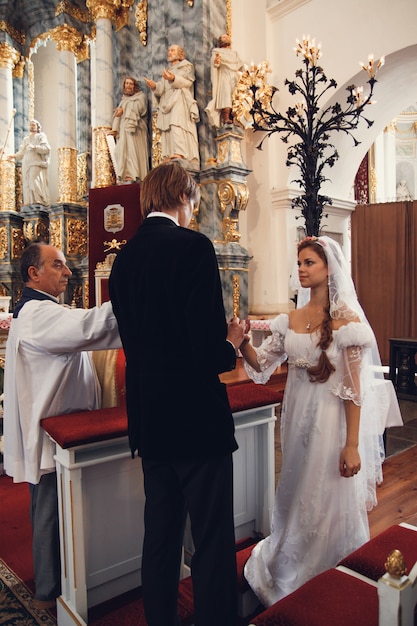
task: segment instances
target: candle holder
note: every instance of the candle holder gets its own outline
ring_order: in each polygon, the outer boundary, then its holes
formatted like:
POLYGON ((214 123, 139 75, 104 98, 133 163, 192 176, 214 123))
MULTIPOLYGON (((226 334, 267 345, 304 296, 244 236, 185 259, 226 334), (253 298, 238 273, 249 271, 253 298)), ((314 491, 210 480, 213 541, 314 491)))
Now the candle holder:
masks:
POLYGON ((266 133, 256 148, 261 149, 265 139, 276 133, 282 133, 281 140, 288 145, 286 166, 297 166, 300 173, 299 177, 293 181, 302 189, 302 193, 292 200, 292 207, 300 210, 305 222, 305 228, 307 236, 318 236, 323 213, 324 206, 333 204, 331 198, 320 193, 321 186, 327 179, 323 170, 333 167, 340 156, 330 139, 333 132, 342 132, 353 138, 354 147, 360 144, 353 133, 362 118, 369 128, 374 123, 364 115, 365 108, 371 104, 378 70, 384 65, 384 56, 375 62, 373 55, 369 55, 367 64, 359 63, 368 76, 369 93, 365 96, 362 86, 351 85, 347 87, 348 95, 344 107, 338 102, 321 107, 320 103, 330 90, 338 88, 335 79, 328 79, 323 69, 318 63, 321 56, 321 45, 303 35, 302 41, 297 40, 295 52, 302 57, 303 67, 296 71, 294 80, 285 79, 285 83, 291 95, 297 96, 297 101, 283 114, 275 110, 273 102, 277 88, 268 84, 267 75, 270 71, 268 62, 264 61, 258 65, 251 64, 242 71, 234 93, 233 116, 246 128, 252 127, 254 131, 262 131, 266 133))

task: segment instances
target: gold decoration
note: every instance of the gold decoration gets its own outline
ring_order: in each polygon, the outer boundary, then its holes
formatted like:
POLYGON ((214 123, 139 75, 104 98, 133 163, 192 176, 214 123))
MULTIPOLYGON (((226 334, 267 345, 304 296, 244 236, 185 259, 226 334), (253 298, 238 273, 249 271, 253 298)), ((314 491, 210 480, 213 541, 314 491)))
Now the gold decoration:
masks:
POLYGON ((393 549, 389 554, 385 563, 385 568, 387 573, 393 577, 399 579, 406 574, 406 567, 403 555, 398 549, 393 549))
POLYGON ((148 11, 147 0, 143 0, 138 2, 135 13, 135 25, 139 33, 139 37, 141 42, 143 46, 147 46, 147 25, 148 11))
POLYGON ((8 250, 8 244, 7 231, 5 226, 0 226, 0 260, 4 260, 6 258, 8 250))
POLYGON ((189 7, 193 7, 194 5, 194 0, 186 0, 189 7))
POLYGON ((134 0, 86 0, 86 6, 96 23, 99 18, 110 19, 115 25, 116 31, 119 30, 128 23, 128 15, 130 7, 132 7, 134 0))
POLYGON ((18 62, 20 58, 20 54, 11 46, 5 42, 0 42, 0 68, 9 69, 13 69, 14 65, 18 62))
POLYGON ((115 184, 115 177, 112 168, 110 155, 106 137, 111 128, 109 127, 97 127, 93 129, 93 143, 94 181, 95 187, 106 187, 115 184))
POLYGON ((85 198, 87 195, 87 185, 88 181, 87 172, 87 160, 89 155, 88 151, 77 155, 77 202, 81 203, 85 202, 85 198))
POLYGON ((54 41, 59 52, 66 51, 72 52, 79 62, 89 57, 88 56, 88 48, 86 40, 80 32, 66 24, 54 28, 49 31, 52 40, 54 41))
POLYGON ((62 147, 57 149, 58 157, 58 203, 73 202, 77 202, 77 150, 74 148, 66 147, 62 147))
POLYGON ((16 209, 15 182, 15 162, 13 156, 12 158, 0 160, 0 211, 13 211, 16 209))
POLYGON ((218 196, 220 204, 220 210, 224 216, 222 225, 225 242, 240 242, 241 235, 238 230, 238 219, 239 211, 245 210, 247 206, 249 198, 249 192, 246 183, 236 183, 234 184, 230 181, 221 181, 218 185, 218 196))
POLYGON ((16 228, 12 227, 12 254, 11 256, 12 260, 20 258, 23 251, 25 247, 25 239, 22 228, 16 228))
POLYGON ((160 130, 156 127, 157 115, 157 110, 152 115, 152 166, 153 168, 160 164, 162 160, 162 152, 161 135, 160 130))
POLYGON ((232 286, 233 308, 233 316, 240 317, 240 276, 235 274, 232 277, 232 286))
POLYGON ((20 212, 23 202, 23 191, 22 172, 22 168, 18 166, 15 170, 15 211, 20 212))
POLYGON ((81 22, 86 23, 92 21, 92 16, 90 12, 77 7, 73 3, 68 0, 62 0, 57 3, 55 10, 55 16, 58 16, 64 13, 72 17, 81 22))
MULTIPOLYGON (((233 95, 233 103, 232 107, 233 117, 245 128, 249 128, 253 126, 253 121, 251 112, 254 102, 254 91, 256 100, 260 103, 263 110, 267 111, 271 110, 271 103, 274 92, 274 88, 267 83, 267 74, 271 72, 270 66, 268 61, 263 61, 258 65, 251 64, 250 68, 245 66, 244 71, 239 73, 239 79, 236 85, 233 95), (254 86, 257 88, 253 91, 254 86)), ((258 124, 262 125, 263 121, 258 114, 255 119, 258 124)))
POLYGON ((231 37, 232 33, 232 11, 231 0, 226 0, 226 25, 227 25, 226 29, 226 33, 231 37))
POLYGON ((104 250, 105 253, 109 252, 112 250, 116 250, 120 251, 123 245, 124 246, 127 242, 127 240, 118 241, 115 238, 110 241, 105 241, 103 242, 104 246, 107 246, 104 250))
POLYGON ((62 243, 62 230, 61 225, 63 219, 59 218, 58 219, 50 220, 49 231, 49 243, 53 246, 62 250, 63 246, 62 243))
POLYGON ((1 32, 5 32, 11 36, 16 42, 23 46, 25 43, 26 39, 26 35, 20 31, 17 30, 7 22, 3 20, 0 20, 0 30, 1 32))
POLYGON ((66 254, 70 256, 74 255, 85 256, 87 255, 87 222, 84 220, 73 218, 68 218, 66 225, 67 229, 67 234, 66 241, 67 239, 66 254))
POLYGON ((84 308, 89 308, 89 281, 87 280, 85 281, 84 292, 84 308))
POLYGON ((24 75, 25 61, 24 57, 22 56, 21 55, 19 60, 14 67, 13 72, 13 78, 17 78, 22 79, 24 75))

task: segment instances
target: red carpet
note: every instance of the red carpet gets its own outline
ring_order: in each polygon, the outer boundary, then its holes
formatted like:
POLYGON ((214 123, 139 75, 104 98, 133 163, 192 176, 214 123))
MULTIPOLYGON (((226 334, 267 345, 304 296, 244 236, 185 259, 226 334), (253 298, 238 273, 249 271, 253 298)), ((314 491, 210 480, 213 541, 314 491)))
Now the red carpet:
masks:
MULTIPOLYGON (((31 530, 29 510, 29 489, 26 483, 14 484, 11 478, 0 474, 0 558, 10 567, 32 592, 34 591, 33 570, 31 547, 31 530)), ((140 589, 138 588, 93 608, 89 612, 89 626, 147 626, 140 596, 140 589)), ((190 626, 193 622, 193 603, 191 579, 183 579, 180 584, 178 608, 182 626, 190 626)), ((249 540, 238 541, 237 549, 242 551, 253 541, 249 540)), ((246 626, 249 621, 243 620, 236 626, 246 626)))

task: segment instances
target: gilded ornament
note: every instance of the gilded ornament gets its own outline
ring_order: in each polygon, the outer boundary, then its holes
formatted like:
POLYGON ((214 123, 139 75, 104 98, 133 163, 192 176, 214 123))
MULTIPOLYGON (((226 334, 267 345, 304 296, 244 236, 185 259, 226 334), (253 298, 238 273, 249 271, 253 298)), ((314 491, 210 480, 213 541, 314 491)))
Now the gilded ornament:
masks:
POLYGON ((115 184, 115 177, 113 172, 109 150, 106 137, 111 129, 110 127, 97 127, 93 129, 93 149, 94 157, 93 161, 95 166, 94 175, 94 187, 107 187, 115 184))
POLYGON ((5 226, 0 226, 0 260, 4 260, 6 258, 8 250, 8 244, 7 231, 5 226))
MULTIPOLYGON (((261 104, 262 108, 266 111, 271 111, 271 104, 274 93, 274 87, 268 84, 267 79, 267 74, 271 72, 270 66, 268 61, 263 61, 258 65, 251 64, 250 68, 245 66, 244 71, 239 73, 239 79, 236 85, 233 95, 233 103, 232 107, 233 117, 245 128, 253 127, 254 120, 251 113, 255 100, 261 104)), ((255 120, 258 124, 263 124, 260 116, 256 113, 255 120)))
POLYGON ((12 69, 19 60, 21 55, 11 46, 5 42, 0 42, 0 67, 6 69, 12 69))
POLYGON ((5 20, 0 20, 0 31, 5 32, 11 36, 14 40, 22 46, 24 46, 26 39, 26 35, 20 31, 19 31, 12 26, 5 20))
POLYGON ((398 549, 394 549, 394 550, 390 552, 385 563, 385 568, 387 573, 393 577, 399 579, 406 574, 406 567, 403 555, 398 549))
POLYGON ((17 78, 22 79, 24 75, 25 64, 25 60, 23 56, 21 56, 19 60, 14 67, 13 72, 13 78, 17 78))
POLYGON ((148 7, 147 0, 143 0, 138 2, 135 13, 135 25, 139 33, 139 37, 141 42, 143 46, 147 46, 147 29, 148 7))
POLYGON ((63 220, 59 217, 58 219, 50 220, 49 229, 49 244, 62 250, 63 247, 62 242, 62 229, 61 225, 63 220))
POLYGON ((24 235, 22 228, 12 228, 12 252, 11 256, 12 260, 20 258, 21 255, 25 247, 26 243, 24 235))
POLYGON ((49 31, 52 40, 54 41, 59 52, 66 51, 72 52, 79 62, 89 57, 88 56, 88 48, 87 43, 83 35, 75 29, 65 24, 54 28, 49 31))
POLYGON ((232 11, 231 0, 226 0, 226 25, 227 25, 226 29, 226 33, 231 37, 232 31, 232 11))
POLYGON ((96 23, 98 19, 110 19, 115 25, 116 31, 119 30, 128 23, 128 17, 129 9, 133 6, 134 0, 86 0, 86 6, 96 23))
POLYGON ((160 131, 157 127, 156 123, 157 119, 157 110, 152 115, 152 166, 153 168, 160 164, 162 160, 162 152, 161 135, 160 131))
POLYGON ((74 148, 66 147, 62 147, 57 149, 58 159, 58 203, 77 202, 77 150, 74 148))
POLYGON ((87 222, 84 220, 73 218, 68 218, 66 225, 67 233, 66 239, 67 243, 66 250, 66 255, 72 255, 87 256, 87 222))
POLYGON ((105 247, 104 252, 107 253, 111 251, 111 250, 115 250, 120 251, 123 245, 124 246, 127 242, 127 240, 118 241, 115 238, 110 241, 104 241, 103 243, 105 247))
POLYGON ((232 277, 232 286, 233 308, 233 316, 240 317, 240 276, 235 274, 232 277))
POLYGON ((87 23, 92 21, 92 16, 90 12, 83 9, 74 5, 74 3, 67 0, 62 0, 57 3, 55 10, 55 17, 65 13, 70 16, 83 23, 87 23))
POLYGON ((15 188, 15 174, 16 170, 14 158, 9 159, 2 159, 0 162, 0 211, 13 211, 16 209, 15 188))

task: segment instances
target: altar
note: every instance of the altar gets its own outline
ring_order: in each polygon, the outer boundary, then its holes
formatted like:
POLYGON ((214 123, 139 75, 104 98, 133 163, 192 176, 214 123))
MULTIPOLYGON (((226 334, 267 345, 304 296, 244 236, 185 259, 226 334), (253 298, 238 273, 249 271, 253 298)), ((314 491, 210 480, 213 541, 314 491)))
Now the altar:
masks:
MULTIPOLYGON (((144 495, 141 463, 139 458, 132 459, 128 444, 125 406, 123 400, 120 405, 107 408, 46 418, 42 422, 42 426, 56 443, 56 459, 59 503, 62 567, 62 593, 57 603, 58 626, 88 625, 88 609, 138 586, 141 582, 144 495)), ((234 454, 234 512, 236 539, 260 533, 268 534, 275 492, 274 444, 275 409, 281 398, 280 392, 248 381, 227 386, 229 400, 232 408, 239 448, 234 454)), ((186 533, 184 550, 192 550, 186 533)), ((184 564, 183 577, 189 573, 184 564)))

